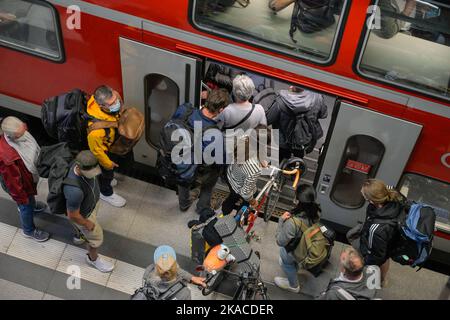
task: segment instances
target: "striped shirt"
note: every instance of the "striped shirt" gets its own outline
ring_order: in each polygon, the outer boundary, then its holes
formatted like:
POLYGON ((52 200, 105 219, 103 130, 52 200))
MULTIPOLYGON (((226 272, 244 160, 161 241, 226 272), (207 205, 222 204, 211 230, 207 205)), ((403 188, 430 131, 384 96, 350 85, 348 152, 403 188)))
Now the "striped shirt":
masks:
POLYGON ((228 167, 227 172, 227 177, 230 184, 233 190, 242 197, 245 201, 252 199, 257 190, 257 180, 261 173, 262 168, 260 163, 257 157, 253 157, 242 164, 232 164, 228 167))

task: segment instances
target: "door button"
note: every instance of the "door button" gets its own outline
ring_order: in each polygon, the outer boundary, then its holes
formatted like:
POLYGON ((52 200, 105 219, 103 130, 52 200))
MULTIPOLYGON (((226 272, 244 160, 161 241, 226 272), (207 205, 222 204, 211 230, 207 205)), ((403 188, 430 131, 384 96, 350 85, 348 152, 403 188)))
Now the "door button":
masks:
POLYGON ((319 192, 322 194, 325 194, 327 189, 328 189, 328 185, 322 184, 321 184, 319 188, 319 192))

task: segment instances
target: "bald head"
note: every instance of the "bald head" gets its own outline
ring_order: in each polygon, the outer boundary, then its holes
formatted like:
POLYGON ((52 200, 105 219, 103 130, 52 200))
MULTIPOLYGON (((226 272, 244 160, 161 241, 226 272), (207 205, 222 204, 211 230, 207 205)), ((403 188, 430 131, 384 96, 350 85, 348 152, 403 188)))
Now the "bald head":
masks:
POLYGON ((342 253, 340 257, 341 267, 342 265, 342 271, 348 279, 356 279, 360 277, 363 271, 364 263, 363 259, 359 253, 352 247, 347 247, 342 253))
POLYGON ((1 128, 4 134, 11 138, 15 139, 19 138, 26 132, 27 128, 26 124, 19 119, 10 115, 3 120, 1 124, 1 128))

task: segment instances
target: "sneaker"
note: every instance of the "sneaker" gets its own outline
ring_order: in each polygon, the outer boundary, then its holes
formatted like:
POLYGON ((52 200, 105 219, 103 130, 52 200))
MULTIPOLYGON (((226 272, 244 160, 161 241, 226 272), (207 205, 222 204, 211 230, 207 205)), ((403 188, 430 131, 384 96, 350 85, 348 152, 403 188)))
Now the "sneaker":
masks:
POLYGON ((118 195, 115 193, 114 193, 110 196, 105 196, 102 194, 100 194, 100 199, 106 202, 115 207, 121 207, 125 206, 126 202, 126 200, 122 197, 118 195))
POLYGON ((117 179, 114 178, 111 182, 110 186, 111 184, 111 187, 116 187, 118 183, 117 179))
POLYGON ((82 236, 78 235, 74 235, 72 239, 72 242, 73 244, 78 246, 84 244, 86 242, 82 236))
POLYGON ((279 277, 275 277, 274 279, 275 285, 282 289, 287 290, 294 293, 299 293, 300 291, 300 285, 299 285, 296 287, 291 287, 287 278, 279 277))
POLYGON ((100 271, 104 273, 107 273, 113 271, 114 268, 114 264, 111 263, 103 259, 102 259, 99 255, 95 261, 93 261, 91 260, 88 254, 86 254, 86 260, 87 264, 88 264, 100 271))
POLYGON ((35 213, 40 213, 46 210, 47 208, 47 204, 43 202, 39 201, 36 201, 35 207, 34 210, 35 213))
POLYGON ((47 241, 50 237, 50 234, 44 231, 36 229, 30 234, 26 234, 22 228, 22 234, 25 238, 29 238, 33 239, 38 242, 43 242, 47 241))

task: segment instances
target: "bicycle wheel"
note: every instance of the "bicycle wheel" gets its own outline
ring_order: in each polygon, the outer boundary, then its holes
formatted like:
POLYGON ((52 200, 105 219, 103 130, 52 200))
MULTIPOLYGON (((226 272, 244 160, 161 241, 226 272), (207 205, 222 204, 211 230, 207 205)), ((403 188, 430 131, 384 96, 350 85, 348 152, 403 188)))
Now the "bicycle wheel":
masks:
POLYGON ((205 297, 215 291, 223 279, 224 277, 224 272, 220 271, 222 272, 219 272, 210 279, 212 280, 209 280, 208 285, 207 287, 202 289, 202 293, 205 297))
POLYGON ((285 182, 285 178, 283 174, 279 174, 271 188, 268 190, 268 194, 269 193, 264 206, 264 212, 263 217, 265 222, 268 222, 271 218, 276 208, 283 186, 285 182))

